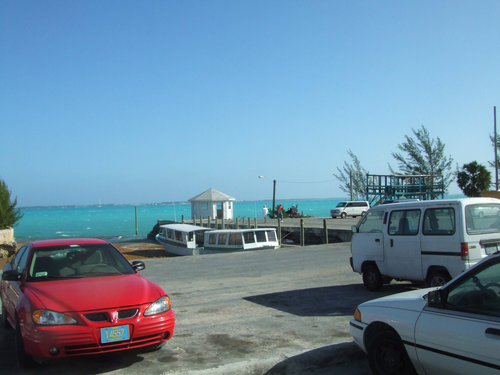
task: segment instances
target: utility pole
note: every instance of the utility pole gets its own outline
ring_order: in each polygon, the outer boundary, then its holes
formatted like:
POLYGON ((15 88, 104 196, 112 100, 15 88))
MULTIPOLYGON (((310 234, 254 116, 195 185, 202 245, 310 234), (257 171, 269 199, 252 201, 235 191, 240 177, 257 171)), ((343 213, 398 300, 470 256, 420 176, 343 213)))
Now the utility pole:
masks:
POLYGON ((496 117, 496 106, 494 106, 494 141, 495 161, 494 159, 495 167, 495 189, 497 192, 499 187, 498 184, 498 162, 497 147, 498 149, 497 140, 497 136, 496 117))
POLYGON ((350 199, 351 201, 354 200, 353 187, 353 181, 352 174, 352 170, 350 170, 349 175, 349 180, 350 180, 349 184, 350 188, 350 199))
POLYGON ((273 209, 272 207, 273 211, 272 210, 274 216, 275 213, 275 202, 276 186, 276 181, 274 178, 273 183, 273 209))

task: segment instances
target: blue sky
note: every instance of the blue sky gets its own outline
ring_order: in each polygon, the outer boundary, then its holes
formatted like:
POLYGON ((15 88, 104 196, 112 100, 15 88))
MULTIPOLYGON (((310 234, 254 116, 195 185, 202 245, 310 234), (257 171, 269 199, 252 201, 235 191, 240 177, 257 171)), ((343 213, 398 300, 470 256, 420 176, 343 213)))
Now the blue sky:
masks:
MULTIPOLYGON (((0 177, 5 181, 21 206, 108 203, 143 203, 186 200, 212 187, 242 200, 271 199, 273 178, 277 180, 277 198, 324 198, 345 196, 332 174, 348 159, 346 152, 350 148, 370 173, 389 174, 388 164, 397 165, 391 155, 408 134, 424 125, 433 138, 439 137, 446 145, 445 151, 460 166, 474 160, 485 165, 495 157, 488 137, 493 133, 493 106, 500 105, 500 33, 498 28, 500 1, 221 1, 35 1, 1 0, 0 5, 0 114, 1 118, 0 177)), ((450 185, 450 193, 460 193, 456 184, 450 185)))

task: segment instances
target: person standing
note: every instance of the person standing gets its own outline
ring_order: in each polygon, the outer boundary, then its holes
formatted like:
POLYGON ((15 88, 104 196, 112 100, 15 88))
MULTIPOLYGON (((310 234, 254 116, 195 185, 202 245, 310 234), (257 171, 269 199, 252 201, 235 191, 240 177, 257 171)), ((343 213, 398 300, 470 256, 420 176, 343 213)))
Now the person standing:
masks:
POLYGON ((283 220, 283 208, 281 204, 279 204, 277 208, 278 212, 278 217, 282 222, 283 220))
POLYGON ((265 204, 262 209, 263 219, 264 217, 265 223, 267 218, 268 213, 268 209, 265 204))

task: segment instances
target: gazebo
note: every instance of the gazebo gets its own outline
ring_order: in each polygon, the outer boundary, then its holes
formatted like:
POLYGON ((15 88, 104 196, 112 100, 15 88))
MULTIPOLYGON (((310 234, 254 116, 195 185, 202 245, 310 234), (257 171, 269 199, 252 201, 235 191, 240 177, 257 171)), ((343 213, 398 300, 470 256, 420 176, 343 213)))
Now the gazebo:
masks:
POLYGON ((204 218, 233 219, 233 203, 236 199, 212 188, 190 199, 191 205, 191 210, 192 218, 204 218))

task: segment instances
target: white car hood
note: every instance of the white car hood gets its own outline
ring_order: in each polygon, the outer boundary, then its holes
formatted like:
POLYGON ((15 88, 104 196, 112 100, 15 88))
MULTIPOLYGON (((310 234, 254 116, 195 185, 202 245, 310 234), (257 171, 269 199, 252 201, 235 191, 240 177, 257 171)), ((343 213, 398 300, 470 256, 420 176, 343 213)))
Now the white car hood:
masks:
POLYGON ((437 288, 428 288, 426 289, 419 289, 387 296, 376 299, 363 303, 358 307, 363 308, 380 307, 387 308, 393 308, 409 310, 414 311, 421 311, 428 301, 423 297, 431 291, 437 288))

